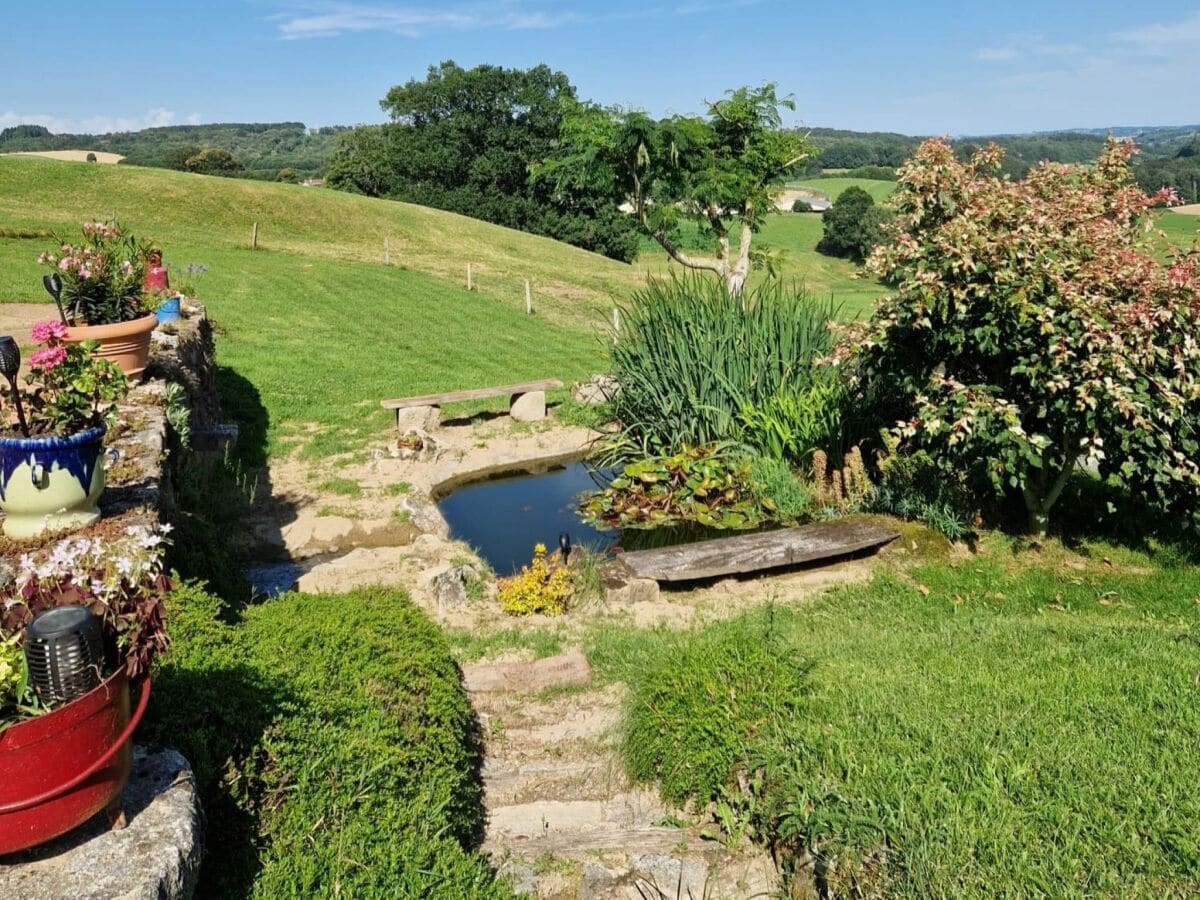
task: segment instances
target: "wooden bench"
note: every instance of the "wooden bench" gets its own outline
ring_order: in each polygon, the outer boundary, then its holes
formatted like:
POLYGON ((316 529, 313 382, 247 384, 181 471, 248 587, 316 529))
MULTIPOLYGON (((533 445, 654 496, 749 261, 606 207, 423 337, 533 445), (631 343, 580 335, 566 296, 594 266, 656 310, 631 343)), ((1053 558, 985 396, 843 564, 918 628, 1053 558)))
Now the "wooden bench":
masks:
POLYGON ((852 520, 821 523, 792 528, 746 534, 648 550, 628 552, 621 555, 623 562, 636 577, 663 582, 688 581, 767 570, 842 556, 882 546, 898 537, 898 533, 871 521, 852 520))
POLYGON ((545 390, 563 388, 563 382, 556 378, 522 383, 388 400, 380 401, 383 408, 397 410, 397 427, 401 428, 402 411, 424 408, 440 411, 442 404, 476 400, 506 395, 510 395, 510 415, 523 422, 537 420, 545 417, 545 390))

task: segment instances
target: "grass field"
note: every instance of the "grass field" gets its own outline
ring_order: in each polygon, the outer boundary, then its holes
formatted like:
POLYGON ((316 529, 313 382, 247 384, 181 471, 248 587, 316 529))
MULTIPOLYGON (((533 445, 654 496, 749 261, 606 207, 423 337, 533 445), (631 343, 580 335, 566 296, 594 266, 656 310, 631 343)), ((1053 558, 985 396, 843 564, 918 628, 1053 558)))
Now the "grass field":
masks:
MULTIPOLYGON (((4 157, 0 159, 0 227, 70 229, 86 219, 117 217, 130 231, 162 242, 166 259, 179 265, 219 251, 248 248, 253 224, 259 222, 259 247, 306 258, 382 264, 384 239, 388 238, 391 263, 454 284, 465 285, 466 264, 471 262, 479 291, 514 308, 524 308, 524 279, 530 279, 540 313, 555 322, 584 327, 609 315, 614 297, 623 297, 639 280, 634 268, 562 243, 424 207, 299 186, 195 175, 167 170, 68 163, 28 157, 4 157)), ((18 249, 5 240, 0 245, 0 300, 41 300, 40 275, 34 259, 44 240, 35 244, 33 257, 23 243, 18 249)), ((242 277, 254 277, 250 267, 243 267, 242 277)))
POLYGON ((862 187, 877 203, 888 199, 896 188, 896 182, 891 181, 859 178, 829 177, 830 178, 808 179, 788 182, 789 187, 806 189, 823 194, 834 200, 846 189, 853 186, 862 187))
MULTIPOLYGON (((558 243, 433 210, 312 189, 123 167, 102 167, 10 158, 0 160, 0 226, 38 230, 76 227, 85 218, 117 214, 136 234, 156 237, 177 267, 196 260, 210 267, 198 290, 220 328, 219 353, 226 404, 253 434, 262 434, 271 453, 281 448, 280 437, 304 431, 309 452, 318 454, 350 449, 386 427, 389 417, 378 405, 379 399, 540 378, 580 379, 603 366, 599 330, 613 301, 606 284, 623 295, 635 281, 633 269, 558 243), (479 274, 480 291, 469 293, 454 279, 437 277, 437 242, 453 249, 449 235, 456 230, 477 259, 492 260, 479 274), (498 271, 538 270, 563 293, 553 298, 535 295, 537 316, 523 314, 523 292, 499 290, 498 271), (421 246, 427 272, 363 261, 371 229, 391 226, 391 251, 404 259, 405 247, 421 246), (233 222, 246 217, 260 220, 263 250, 248 250, 248 233, 233 233, 233 222)), ((49 302, 41 287, 36 257, 47 238, 0 238, 0 298, 49 302)))
POLYGON ((776 829, 776 837, 804 838, 841 865, 840 877, 866 856, 866 896, 927 897, 1115 896, 1186 897, 1200 892, 1200 794, 1193 786, 1200 760, 1200 706, 1195 682, 1200 624, 1200 570, 1106 544, 1083 541, 1084 562, 1047 546, 1044 559, 1017 556, 1004 540, 992 537, 973 562, 928 565, 902 577, 882 572, 867 586, 847 587, 823 598, 752 615, 764 640, 812 666, 800 713, 771 721, 776 698, 763 696, 752 710, 740 694, 756 686, 725 684, 717 672, 683 671, 673 664, 699 639, 709 654, 730 654, 713 668, 732 672, 745 644, 737 627, 716 624, 696 638, 659 631, 594 632, 589 655, 600 677, 628 682, 634 690, 634 721, 649 714, 663 725, 652 739, 637 731, 633 759, 657 756, 667 771, 683 774, 712 757, 714 741, 703 737, 715 721, 725 721, 737 691, 753 737, 732 762, 766 765, 767 782, 755 808, 759 829, 776 829), (682 717, 673 721, 660 695, 677 685, 682 717), (654 709, 638 709, 642 697, 657 698, 654 709), (720 630, 731 630, 724 649, 720 630))
POLYGON ((1158 226, 1167 236, 1168 240, 1180 247, 1187 248, 1194 242, 1200 240, 1200 220, 1197 216, 1183 214, 1176 212, 1163 212, 1158 220, 1158 226))

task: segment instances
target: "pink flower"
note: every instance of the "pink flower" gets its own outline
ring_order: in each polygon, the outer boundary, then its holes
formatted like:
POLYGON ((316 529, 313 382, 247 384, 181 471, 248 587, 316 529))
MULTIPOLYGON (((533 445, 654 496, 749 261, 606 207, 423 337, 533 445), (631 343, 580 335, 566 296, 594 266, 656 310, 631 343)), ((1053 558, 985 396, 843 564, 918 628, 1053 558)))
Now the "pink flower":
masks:
POLYGON ((59 346, 38 349, 30 357, 31 367, 40 368, 49 372, 66 360, 66 348, 59 346))
POLYGON ((34 324, 32 330, 32 339, 37 343, 50 343, 65 339, 67 335, 67 328, 60 321, 42 321, 34 324))

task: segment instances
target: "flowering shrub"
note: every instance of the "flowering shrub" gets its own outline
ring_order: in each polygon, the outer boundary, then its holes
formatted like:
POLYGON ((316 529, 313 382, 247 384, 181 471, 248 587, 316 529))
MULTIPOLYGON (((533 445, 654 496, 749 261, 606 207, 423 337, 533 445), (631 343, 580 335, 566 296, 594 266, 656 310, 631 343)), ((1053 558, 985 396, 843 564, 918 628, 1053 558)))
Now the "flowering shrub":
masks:
POLYGON ((66 328, 59 322, 39 322, 33 326, 32 335, 42 346, 31 354, 23 399, 31 435, 70 434, 109 422, 115 413, 117 401, 123 396, 127 382, 120 368, 110 361, 93 358, 91 352, 97 345, 93 341, 71 344, 65 342, 66 328))
POLYGON ((98 222, 87 222, 82 227, 82 240, 75 244, 62 237, 56 247, 39 255, 38 262, 58 274, 62 282, 61 300, 70 325, 99 325, 119 323, 137 318, 151 311, 142 302, 142 285, 145 272, 145 257, 150 247, 123 233, 119 226, 98 222))
POLYGON ((866 379, 895 393, 903 407, 896 432, 909 450, 925 448, 942 470, 966 473, 976 486, 1022 495, 1033 533, 1045 533, 1050 511, 1081 456, 1148 498, 1176 508, 1193 508, 1200 491, 1200 344, 1200 279, 1194 254, 1160 263, 1145 246, 1150 208, 1173 201, 1169 192, 1148 197, 1134 185, 1129 163, 1136 150, 1132 143, 1109 140, 1096 165, 1087 169, 1044 163, 1018 183, 997 176, 1003 152, 993 144, 962 164, 946 141, 927 141, 900 171, 891 242, 875 250, 868 268, 898 289, 879 303, 864 333, 858 359, 866 379))
POLYGON ((502 609, 512 615, 542 614, 554 616, 564 614, 574 589, 576 573, 566 564, 554 564, 547 559, 547 547, 539 542, 534 548, 534 556, 530 566, 523 566, 520 574, 500 580, 498 594, 502 609))
POLYGON ((118 661, 132 678, 148 671, 152 660, 168 646, 162 600, 171 583, 163 570, 164 542, 170 527, 164 524, 156 528, 129 525, 118 537, 84 537, 62 540, 41 555, 25 554, 20 558, 16 580, 0 589, 0 640, 23 641, 26 626, 43 610, 62 605, 85 605, 101 619, 106 637, 116 650, 118 661))

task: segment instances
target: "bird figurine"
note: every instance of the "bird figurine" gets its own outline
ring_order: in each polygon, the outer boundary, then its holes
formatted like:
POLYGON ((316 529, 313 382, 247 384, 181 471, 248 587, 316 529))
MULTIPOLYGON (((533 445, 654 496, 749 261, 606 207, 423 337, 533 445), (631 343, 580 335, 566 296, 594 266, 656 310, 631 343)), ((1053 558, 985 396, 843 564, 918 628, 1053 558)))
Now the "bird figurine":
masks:
POLYGON ((559 546, 563 563, 567 563, 572 549, 570 535, 566 532, 561 532, 559 536, 559 546))

